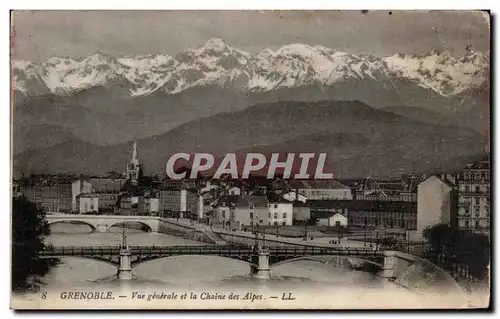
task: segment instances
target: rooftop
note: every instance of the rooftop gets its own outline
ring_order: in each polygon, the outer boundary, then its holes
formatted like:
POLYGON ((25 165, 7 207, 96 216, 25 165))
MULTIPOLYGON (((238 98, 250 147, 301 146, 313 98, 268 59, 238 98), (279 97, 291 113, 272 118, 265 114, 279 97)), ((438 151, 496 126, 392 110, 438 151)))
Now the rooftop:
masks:
POLYGON ((474 163, 468 164, 465 169, 480 170, 489 170, 490 168, 490 163, 489 159, 483 159, 485 160, 478 161, 474 163))
POLYGON ((350 189, 349 187, 333 179, 328 179, 330 180, 316 180, 312 181, 308 180, 292 180, 288 183, 291 189, 350 189))

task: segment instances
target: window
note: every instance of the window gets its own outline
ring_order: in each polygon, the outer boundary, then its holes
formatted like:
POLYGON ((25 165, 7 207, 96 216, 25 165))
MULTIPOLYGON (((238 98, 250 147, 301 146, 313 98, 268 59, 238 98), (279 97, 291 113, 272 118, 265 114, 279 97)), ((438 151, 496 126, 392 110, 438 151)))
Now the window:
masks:
POLYGON ((283 218, 287 218, 287 213, 285 213, 287 212, 283 213, 283 218))
POLYGON ((250 219, 253 219, 253 212, 250 212, 250 219))
POLYGON ((465 228, 469 228, 469 220, 465 220, 465 228))
POLYGON ((480 205, 480 198, 479 197, 475 197, 475 203, 476 205, 480 205))
POLYGON ((282 225, 285 226, 286 224, 285 220, 284 222, 283 220, 282 225))
POLYGON ((478 217, 479 217, 480 213, 480 208, 479 207, 475 207, 475 216, 478 217))
POLYGON ((469 186, 470 185, 465 185, 465 192, 469 192, 470 191, 469 186))
POLYGON ((480 186, 475 186, 475 190, 478 194, 480 191, 480 186))
POLYGON ((278 214, 276 213, 274 213, 274 218, 277 219, 278 218, 278 214))
POLYGON ((271 218, 271 213, 269 211, 268 217, 271 218))
POLYGON ((277 203, 276 205, 275 203, 274 208, 277 209, 278 207, 277 203))
POLYGON ((475 228, 478 229, 480 228, 480 221, 479 220, 475 220, 475 228))
POLYGON ((490 215, 490 208, 489 207, 485 207, 486 214, 486 218, 487 216, 489 219, 490 215))
POLYGON ((276 227, 278 224, 278 222, 275 221, 274 224, 276 227))
POLYGON ((263 224, 263 220, 261 218, 259 221, 260 224, 263 224))

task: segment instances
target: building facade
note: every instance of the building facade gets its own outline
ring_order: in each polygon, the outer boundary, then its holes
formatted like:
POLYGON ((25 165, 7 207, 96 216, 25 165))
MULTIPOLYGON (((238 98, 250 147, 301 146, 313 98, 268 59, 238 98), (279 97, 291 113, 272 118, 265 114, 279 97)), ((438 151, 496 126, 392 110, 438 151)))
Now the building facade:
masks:
POLYGON ((417 225, 416 229, 418 234, 421 234, 428 227, 438 224, 447 224, 452 227, 456 227, 457 220, 456 217, 456 193, 452 182, 449 177, 443 174, 444 175, 434 175, 429 177, 418 185, 417 216, 417 225))
POLYGON ((239 225, 243 228, 253 227, 257 227, 257 225, 269 225, 269 212, 267 200, 264 196, 245 196, 239 198, 239 199, 231 210, 231 221, 239 225))
POLYGON ((79 214, 97 213, 99 208, 99 199, 97 195, 95 194, 81 194, 77 196, 78 210, 79 214))
POLYGON ((196 213, 198 208, 198 198, 197 194, 192 191, 185 189, 181 187, 168 187, 164 188, 161 188, 157 190, 158 197, 159 201, 159 212, 173 212, 192 213, 196 213))
POLYGON ((295 180, 290 182, 290 189, 301 194, 308 200, 352 200, 352 193, 351 188, 335 180, 327 180, 309 181, 295 180))
POLYGON ((313 218, 317 218, 331 212, 340 213, 347 217, 349 226, 364 226, 394 228, 399 228, 411 230, 416 230, 417 226, 417 202, 392 201, 340 200, 337 201, 308 201, 307 203, 311 210, 311 214, 313 218))
POLYGON ((73 181, 71 186, 72 188, 72 211, 74 212, 78 212, 80 211, 80 207, 77 203, 77 197, 81 194, 88 193, 92 193, 92 184, 87 180, 82 178, 76 179, 78 180, 73 181))
POLYGON ((355 201, 356 203, 349 209, 348 222, 350 226, 366 226, 375 227, 396 228, 416 231, 417 227, 417 203, 413 202, 391 202, 359 201, 355 201))
POLYGON ((490 221, 491 208, 490 185, 490 160, 483 160, 467 166, 463 171, 458 174, 456 179, 458 202, 458 210, 457 214, 458 224, 458 228, 466 230, 470 230, 479 233, 489 234, 491 226, 490 221))
POLYGON ((318 227, 319 226, 336 227, 346 227, 348 224, 348 218, 344 215, 340 213, 331 213, 331 216, 327 217, 319 218, 317 222, 318 227))
POLYGON ((268 225, 281 225, 285 226, 286 225, 291 226, 293 223, 293 203, 283 200, 281 201, 269 201, 267 206, 268 208, 268 225))
POLYGON ((30 182, 29 184, 21 186, 21 193, 29 200, 39 205, 44 208, 46 212, 59 212, 68 213, 72 211, 72 184, 68 181, 61 182, 56 180, 44 180, 42 181, 38 181, 30 182))

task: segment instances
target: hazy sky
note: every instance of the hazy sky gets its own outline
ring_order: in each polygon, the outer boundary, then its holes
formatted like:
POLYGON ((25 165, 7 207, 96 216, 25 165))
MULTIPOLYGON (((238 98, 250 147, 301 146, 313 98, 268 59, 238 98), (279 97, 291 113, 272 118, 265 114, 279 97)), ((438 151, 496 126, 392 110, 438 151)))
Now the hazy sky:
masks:
POLYGON ((390 15, 388 11, 264 11, 64 11, 15 11, 11 17, 15 32, 13 51, 14 58, 41 62, 53 56, 78 58, 99 51, 118 56, 155 53, 163 53, 174 55, 187 48, 198 47, 211 37, 222 38, 234 47, 254 53, 264 48, 296 43, 317 44, 352 53, 365 53, 380 56, 391 55, 396 52, 407 53, 418 53, 434 50, 446 50, 457 56, 464 55, 467 44, 479 51, 489 50, 489 23, 487 15, 480 12, 436 12, 394 11, 390 15))

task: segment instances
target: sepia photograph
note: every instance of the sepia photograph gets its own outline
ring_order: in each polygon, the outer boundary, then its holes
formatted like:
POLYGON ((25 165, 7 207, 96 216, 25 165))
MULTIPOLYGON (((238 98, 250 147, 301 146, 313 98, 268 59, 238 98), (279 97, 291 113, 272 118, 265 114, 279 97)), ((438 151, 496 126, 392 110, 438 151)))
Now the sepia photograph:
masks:
POLYGON ((10 308, 17 310, 89 309, 180 310, 315 310, 486 309, 490 307, 491 275, 491 130, 490 71, 491 15, 489 11, 383 10, 143 10, 12 10, 10 16, 10 86, 11 284, 10 308))

